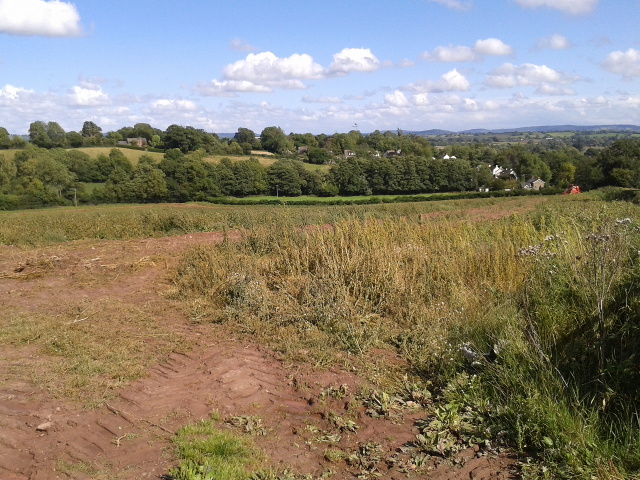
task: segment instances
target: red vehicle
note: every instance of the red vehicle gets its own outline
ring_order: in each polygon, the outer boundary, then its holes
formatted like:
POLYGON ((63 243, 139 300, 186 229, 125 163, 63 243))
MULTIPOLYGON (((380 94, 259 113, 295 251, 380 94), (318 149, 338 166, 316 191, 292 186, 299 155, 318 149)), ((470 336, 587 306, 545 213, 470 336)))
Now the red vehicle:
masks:
POLYGON ((562 194, 564 195, 577 194, 581 193, 580 187, 576 185, 570 185, 562 194))

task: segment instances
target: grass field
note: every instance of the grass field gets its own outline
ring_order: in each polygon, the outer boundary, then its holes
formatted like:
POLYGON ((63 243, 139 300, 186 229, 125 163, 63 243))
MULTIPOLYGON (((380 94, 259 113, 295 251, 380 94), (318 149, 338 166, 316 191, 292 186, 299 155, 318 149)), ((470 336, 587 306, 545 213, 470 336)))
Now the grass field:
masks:
MULTIPOLYGON (((523 478, 623 479, 640 476, 639 371, 636 357, 640 342, 640 211, 628 202, 606 202, 597 191, 581 195, 450 200, 428 203, 295 207, 289 206, 135 205, 68 208, 0 213, 0 245, 30 246, 71 245, 74 240, 139 239, 197 232, 219 231, 225 240, 190 246, 180 254, 177 265, 168 274, 173 289, 165 295, 190 314, 204 336, 209 325, 213 335, 225 334, 272 349, 289 364, 356 372, 372 386, 357 398, 370 415, 389 416, 407 404, 424 412, 411 447, 415 453, 410 472, 416 471, 426 455, 455 461, 460 451, 471 445, 507 452, 521 460, 519 474, 523 478)), ((0 344, 21 345, 29 341, 77 360, 77 368, 94 365, 83 377, 90 387, 105 370, 112 378, 120 368, 125 380, 140 375, 140 357, 120 354, 121 346, 104 331, 94 340, 88 325, 77 323, 62 340, 54 332, 62 326, 57 316, 13 319, 3 327, 0 344), (98 341, 103 348, 89 348, 85 344, 98 341)), ((235 445, 241 466, 261 455, 223 435, 209 422, 187 427, 175 437, 181 451, 180 478, 195 479, 199 468, 216 462, 196 456, 222 442, 235 445), (200 426, 213 443, 194 450, 193 441, 201 441, 200 426)), ((52 368, 64 395, 77 396, 82 389, 63 368, 52 368)), ((163 327, 142 316, 128 328, 161 336, 163 327)), ((121 283, 131 269, 121 269, 116 277, 121 283)), ((327 451, 334 462, 345 452, 327 451)), ((124 308, 123 319, 134 315, 124 308)))
MULTIPOLYGON (((119 149, 132 164, 135 166, 143 155, 147 155, 154 159, 156 162, 160 162, 165 154, 154 152, 147 152, 140 150, 136 150, 128 148, 119 148, 119 149)), ((118 147, 85 147, 76 149, 85 153, 94 158, 100 155, 108 156, 112 148, 116 148, 118 147)))
MULTIPOLYGON (((257 152, 251 156, 217 155, 204 157, 204 161, 217 164, 223 158, 227 158, 234 162, 245 160, 249 158, 256 158, 262 166, 268 167, 278 160, 273 154, 264 155, 268 152, 257 152)), ((159 163, 162 159, 164 154, 155 152, 146 152, 138 150, 124 148, 120 149, 131 162, 135 166, 142 155, 149 155, 159 163)), ((108 155, 112 147, 88 147, 76 149, 84 152, 93 157, 96 157, 101 154, 108 155)), ((316 165, 304 163, 304 167, 310 170, 328 171, 330 165, 316 165)))

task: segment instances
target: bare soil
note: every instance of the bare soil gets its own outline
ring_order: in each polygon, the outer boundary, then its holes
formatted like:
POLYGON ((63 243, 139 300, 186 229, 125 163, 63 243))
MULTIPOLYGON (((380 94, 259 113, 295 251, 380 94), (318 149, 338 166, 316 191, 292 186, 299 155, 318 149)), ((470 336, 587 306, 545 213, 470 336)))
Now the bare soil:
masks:
MULTIPOLYGON (((10 318, 21 316, 49 316, 73 322, 91 322, 95 319, 82 311, 96 305, 116 317, 125 307, 154 318, 159 332, 144 339, 145 352, 166 346, 163 335, 173 335, 182 339, 174 349, 145 370, 141 378, 109 389, 92 408, 58 393, 56 379, 33 375, 51 362, 64 362, 34 343, 6 344, 0 352, 0 480, 96 479, 122 479, 161 478, 176 463, 171 438, 180 427, 217 411, 222 419, 233 416, 258 415, 263 421, 266 434, 253 437, 257 445, 263 449, 269 466, 315 476, 333 470, 333 478, 356 478, 361 469, 342 461, 327 461, 324 454, 329 448, 349 453, 370 441, 380 444, 380 459, 373 468, 385 478, 408 478, 397 466, 390 468, 389 459, 406 460, 398 449, 410 443, 417 433, 414 422, 422 413, 409 411, 394 419, 374 419, 366 415, 361 404, 351 400, 367 379, 341 370, 317 370, 305 365, 288 365, 262 346, 236 340, 220 326, 193 324, 185 305, 171 298, 169 278, 181 253, 191 245, 222 241, 218 232, 129 241, 80 241, 46 248, 24 249, 0 245, 0 337, 10 318), (338 437, 325 438, 336 432, 330 421, 331 413, 353 419, 359 427, 356 432, 344 432, 338 437), (347 386, 341 399, 321 395, 329 388, 347 386)), ((464 479, 514 478, 515 460, 503 454, 481 455, 467 449, 454 462, 434 457, 422 472, 411 472, 411 478, 464 479)), ((135 327, 122 323, 114 335, 135 335, 135 327)), ((221 422, 221 428, 233 428, 221 422)))

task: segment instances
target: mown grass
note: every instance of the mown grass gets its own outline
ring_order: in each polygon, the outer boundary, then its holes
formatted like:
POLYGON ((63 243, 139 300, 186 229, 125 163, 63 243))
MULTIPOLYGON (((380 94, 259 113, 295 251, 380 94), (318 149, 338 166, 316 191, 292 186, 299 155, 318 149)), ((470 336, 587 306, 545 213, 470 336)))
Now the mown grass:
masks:
POLYGON ((89 407, 97 406, 110 398, 117 390, 131 381, 143 377, 149 367, 163 360, 170 351, 188 349, 189 341, 176 333, 168 333, 152 314, 111 299, 96 302, 63 306, 57 315, 20 314, 5 316, 0 319, 0 348, 8 346, 21 349, 35 349, 35 354, 48 359, 35 363, 18 364, 16 376, 30 379, 34 384, 47 390, 59 398, 69 398, 89 407))
POLYGON ((24 211, 0 212, 0 245, 32 246, 53 244, 82 239, 124 239, 154 237, 198 232, 221 231, 228 229, 249 228, 277 223, 298 227, 306 225, 332 223, 345 219, 392 218, 399 216, 417 217, 423 214, 450 212, 463 216, 468 209, 489 207, 500 213, 526 208, 537 200, 518 198, 494 198, 471 200, 444 200, 440 202, 395 204, 327 206, 268 206, 264 205, 236 206, 196 204, 176 205, 122 205, 79 207, 66 207, 24 211))
MULTIPOLYGON (((534 458, 521 472, 533 479, 544 475, 565 478, 620 478, 639 475, 640 465, 638 372, 636 354, 640 344, 640 316, 639 211, 629 203, 599 201, 595 195, 575 198, 557 197, 541 203, 531 212, 493 219, 457 214, 427 218, 345 218, 328 228, 300 229, 286 215, 268 225, 255 224, 245 230, 240 241, 192 249, 183 257, 174 278, 177 294, 200 308, 199 321, 223 322, 240 334, 273 346, 291 360, 321 364, 355 365, 384 389, 400 388, 403 373, 432 388, 444 409, 459 417, 466 410, 482 412, 482 432, 494 442, 507 445, 520 456, 534 458), (401 371, 380 361, 379 348, 393 351, 407 362, 401 371), (499 354, 496 362, 487 362, 481 354, 494 348, 499 354), (475 363, 461 353, 463 348, 478 354, 475 363)), ((441 448, 442 434, 425 428, 421 441, 426 451, 441 448)))

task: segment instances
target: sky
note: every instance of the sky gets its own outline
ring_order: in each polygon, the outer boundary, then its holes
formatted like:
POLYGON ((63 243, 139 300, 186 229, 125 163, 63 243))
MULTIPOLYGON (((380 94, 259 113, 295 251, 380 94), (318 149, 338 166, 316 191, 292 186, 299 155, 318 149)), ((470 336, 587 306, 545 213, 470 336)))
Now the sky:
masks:
POLYGON ((360 1, 248 0, 122 1, 0 0, 0 125, 14 134, 26 134, 32 121, 56 121, 67 131, 79 131, 85 121, 93 121, 106 132, 144 122, 163 130, 172 124, 204 129, 209 132, 231 133, 244 126, 259 134, 266 126, 279 126, 287 133, 316 133, 396 131, 487 129, 566 124, 587 125, 640 123, 640 0, 378 0, 360 1))

